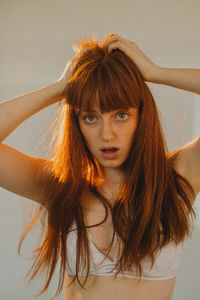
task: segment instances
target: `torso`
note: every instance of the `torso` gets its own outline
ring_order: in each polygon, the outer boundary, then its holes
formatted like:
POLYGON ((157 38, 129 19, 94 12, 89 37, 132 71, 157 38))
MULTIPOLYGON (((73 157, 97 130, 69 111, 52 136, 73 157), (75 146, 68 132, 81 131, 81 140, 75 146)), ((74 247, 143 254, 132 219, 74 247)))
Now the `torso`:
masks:
POLYGON ((171 300, 172 298, 176 277, 168 280, 158 280, 160 281, 152 280, 142 280, 139 284, 136 279, 119 277, 115 279, 110 276, 105 277, 101 276, 89 276, 85 287, 89 290, 84 290, 75 282, 69 287, 66 286, 72 281, 73 277, 66 275, 65 279, 66 291, 65 300, 103 300, 120 300, 124 299, 129 300, 171 300))
MULTIPOLYGON (((98 300, 102 299, 107 300, 119 300, 123 299, 130 300, 171 300, 176 280, 176 277, 166 280, 142 280, 139 284, 137 279, 119 277, 113 280, 114 276, 89 276, 85 286, 87 290, 83 290, 76 280, 70 287, 66 287, 74 277, 66 274, 65 279, 66 291, 65 300, 98 300)), ((97 227, 95 227, 88 229, 92 235, 92 239, 95 245, 102 253, 106 253, 105 249, 111 241, 113 233, 113 226, 110 214, 105 222, 97 227)), ((87 197, 84 197, 85 203, 85 212, 84 216, 87 225, 92 225, 101 222, 105 216, 105 209, 98 199, 92 194, 88 192, 87 197)), ((183 164, 182 160, 177 160, 176 169, 180 174, 186 177, 192 185, 192 177, 189 178, 183 164)), ((113 245, 109 253, 109 258, 112 260, 117 257, 118 243, 117 237, 115 239, 113 245)), ((106 198, 112 200, 111 194, 109 192, 105 193, 106 198)), ((190 200, 194 201, 195 198, 190 200)))

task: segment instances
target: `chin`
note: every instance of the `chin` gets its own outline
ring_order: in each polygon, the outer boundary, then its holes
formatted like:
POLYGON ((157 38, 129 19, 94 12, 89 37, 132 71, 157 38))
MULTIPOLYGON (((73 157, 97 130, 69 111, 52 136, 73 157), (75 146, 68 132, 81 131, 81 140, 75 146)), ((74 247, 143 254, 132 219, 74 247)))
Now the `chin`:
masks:
POLYGON ((123 162, 120 162, 116 160, 105 160, 104 162, 100 161, 98 162, 104 167, 111 167, 116 168, 121 166, 123 162))

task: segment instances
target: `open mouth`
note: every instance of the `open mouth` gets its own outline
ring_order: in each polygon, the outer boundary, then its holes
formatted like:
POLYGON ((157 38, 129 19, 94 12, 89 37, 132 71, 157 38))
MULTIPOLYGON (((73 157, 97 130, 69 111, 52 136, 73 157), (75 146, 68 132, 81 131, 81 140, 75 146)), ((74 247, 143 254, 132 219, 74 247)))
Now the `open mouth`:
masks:
POLYGON ((108 153, 112 153, 117 151, 119 149, 117 148, 112 148, 108 149, 101 149, 103 152, 108 153))

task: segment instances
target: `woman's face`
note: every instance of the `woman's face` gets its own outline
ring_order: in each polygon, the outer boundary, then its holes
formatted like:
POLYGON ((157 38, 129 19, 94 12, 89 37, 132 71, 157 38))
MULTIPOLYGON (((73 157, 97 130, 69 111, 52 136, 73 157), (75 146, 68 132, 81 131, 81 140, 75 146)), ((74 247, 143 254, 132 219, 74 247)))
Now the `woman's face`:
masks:
POLYGON ((121 166, 123 162, 127 159, 131 146, 138 122, 138 109, 134 108, 130 108, 125 110, 121 109, 102 114, 98 109, 96 105, 93 110, 89 112, 83 111, 79 114, 79 122, 80 128, 89 149, 92 154, 104 168, 116 168, 121 166), (117 148, 117 151, 111 150, 113 152, 104 149, 108 147, 117 148))

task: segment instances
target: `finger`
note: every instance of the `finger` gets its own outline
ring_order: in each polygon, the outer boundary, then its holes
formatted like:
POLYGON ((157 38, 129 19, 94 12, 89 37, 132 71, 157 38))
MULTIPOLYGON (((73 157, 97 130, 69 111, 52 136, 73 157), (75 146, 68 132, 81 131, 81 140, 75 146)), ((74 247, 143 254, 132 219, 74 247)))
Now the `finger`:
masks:
POLYGON ((107 47, 109 53, 112 51, 110 50, 109 52, 109 49, 111 49, 111 44, 113 48, 112 49, 116 49, 118 48, 124 51, 124 48, 126 44, 126 40, 122 38, 118 35, 115 34, 111 37, 113 38, 111 38, 106 42, 105 47, 107 47))
POLYGON ((116 34, 111 34, 109 35, 105 38, 103 43, 103 47, 107 47, 107 46, 110 42, 115 40, 115 42, 118 38, 116 34))
POLYGON ((73 68, 75 64, 76 64, 78 60, 81 56, 84 52, 85 53, 90 50, 94 48, 91 47, 84 47, 86 48, 82 48, 79 52, 79 53, 74 56, 70 61, 71 61, 71 67, 73 68))
POLYGON ((122 39, 122 37, 120 35, 116 34, 110 34, 108 37, 108 39, 113 38, 122 39))
POLYGON ((108 53, 110 53, 113 51, 111 50, 117 49, 121 49, 119 50, 125 51, 125 48, 123 42, 119 41, 115 41, 117 42, 113 42, 108 45, 108 53))

